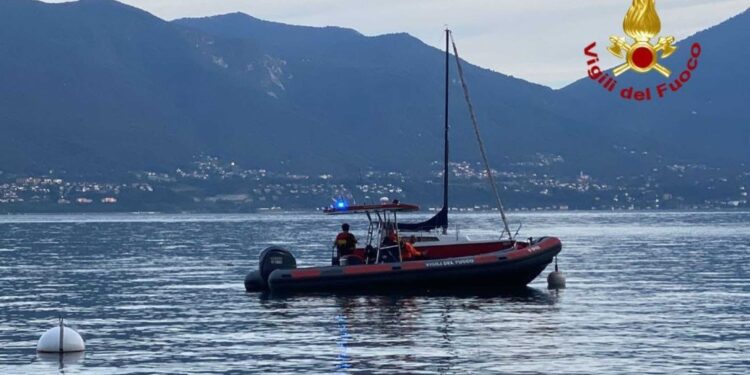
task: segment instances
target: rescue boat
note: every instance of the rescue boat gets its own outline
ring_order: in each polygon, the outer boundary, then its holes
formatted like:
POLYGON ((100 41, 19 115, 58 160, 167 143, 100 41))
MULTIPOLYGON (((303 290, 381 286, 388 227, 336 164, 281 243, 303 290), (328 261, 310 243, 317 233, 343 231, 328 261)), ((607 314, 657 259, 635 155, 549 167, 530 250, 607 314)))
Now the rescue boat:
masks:
POLYGON ((484 149, 455 44, 453 49, 459 74, 490 184, 495 196, 504 227, 498 239, 477 241, 464 237, 448 235, 448 186, 449 168, 448 109, 449 69, 451 32, 446 29, 446 51, 443 195, 443 208, 429 220, 417 223, 398 223, 399 214, 418 211, 418 206, 395 201, 368 205, 349 205, 344 201, 337 201, 323 212, 329 215, 365 214, 369 224, 363 245, 347 255, 333 254, 331 265, 297 268, 296 260, 289 250, 278 247, 270 247, 261 252, 258 270, 249 273, 244 280, 247 292, 266 291, 278 292, 359 291, 390 289, 402 291, 413 288, 492 288, 499 289, 525 286, 537 277, 555 258, 562 248, 561 240, 554 237, 529 238, 524 241, 517 241, 518 229, 514 235, 510 229, 484 149), (413 253, 420 254, 412 258, 413 253))
POLYGON ((416 211, 418 206, 398 203, 359 206, 327 210, 326 213, 334 215, 364 213, 369 219, 368 234, 364 242, 366 246, 356 249, 353 254, 342 257, 336 266, 297 268, 296 261, 291 252, 279 247, 269 247, 260 254, 259 270, 249 273, 244 281, 247 292, 267 291, 281 292, 358 291, 415 288, 501 288, 523 287, 536 278, 552 261, 561 250, 562 245, 559 239, 552 237, 531 238, 526 241, 507 240, 485 241, 472 241, 467 238, 449 239, 430 233, 413 232, 414 246, 423 256, 410 260, 402 259, 403 241, 395 245, 385 245, 388 231, 397 226, 398 213, 416 211))

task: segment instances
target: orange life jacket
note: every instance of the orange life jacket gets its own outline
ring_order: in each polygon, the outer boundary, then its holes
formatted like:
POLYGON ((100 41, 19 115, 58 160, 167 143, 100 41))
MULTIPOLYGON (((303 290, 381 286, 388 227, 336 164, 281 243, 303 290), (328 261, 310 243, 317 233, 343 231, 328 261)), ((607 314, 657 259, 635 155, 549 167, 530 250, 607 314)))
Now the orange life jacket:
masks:
POLYGON ((422 253, 415 248, 410 242, 406 242, 403 246, 402 255, 402 259, 406 260, 415 258, 423 255, 422 254, 422 253))

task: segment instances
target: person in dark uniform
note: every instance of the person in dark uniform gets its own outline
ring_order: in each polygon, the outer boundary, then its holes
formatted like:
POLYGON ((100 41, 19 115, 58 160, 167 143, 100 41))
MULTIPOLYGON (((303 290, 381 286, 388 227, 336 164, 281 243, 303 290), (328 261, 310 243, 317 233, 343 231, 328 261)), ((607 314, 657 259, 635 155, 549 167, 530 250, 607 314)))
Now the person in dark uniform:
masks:
POLYGON ((381 246, 381 259, 378 261, 385 262, 394 262, 399 260, 399 252, 400 248, 398 235, 396 230, 394 227, 390 227, 385 230, 385 235, 383 238, 381 246))
POLYGON ((337 235, 334 245, 337 251, 337 255, 332 262, 333 265, 340 265, 340 258, 347 255, 352 255, 356 249, 357 239, 353 234, 349 232, 350 228, 349 223, 345 223, 341 226, 342 232, 337 235))
POLYGON ((394 228, 390 228, 386 230, 386 234, 383 240, 382 246, 385 247, 393 246, 398 245, 398 236, 396 231, 394 228))

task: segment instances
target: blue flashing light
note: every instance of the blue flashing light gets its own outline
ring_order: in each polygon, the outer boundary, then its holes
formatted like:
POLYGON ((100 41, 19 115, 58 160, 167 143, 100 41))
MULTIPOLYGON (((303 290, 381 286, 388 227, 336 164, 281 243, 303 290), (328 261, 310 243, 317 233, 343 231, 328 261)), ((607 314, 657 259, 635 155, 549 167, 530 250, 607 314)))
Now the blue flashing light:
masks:
POLYGON ((342 200, 337 200, 335 204, 336 208, 342 210, 347 208, 347 204, 346 201, 342 200))

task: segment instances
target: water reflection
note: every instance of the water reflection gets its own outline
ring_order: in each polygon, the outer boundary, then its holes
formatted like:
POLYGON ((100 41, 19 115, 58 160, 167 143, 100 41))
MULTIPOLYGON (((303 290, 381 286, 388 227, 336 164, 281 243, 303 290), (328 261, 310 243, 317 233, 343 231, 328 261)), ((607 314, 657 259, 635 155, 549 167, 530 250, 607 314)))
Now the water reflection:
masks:
POLYGON ((339 350, 337 369, 342 370, 351 368, 350 359, 347 347, 349 343, 350 337, 348 332, 347 321, 347 317, 338 314, 335 318, 336 319, 339 331, 339 339, 337 343, 339 350))
POLYGON ((60 373, 65 373, 65 369, 70 367, 74 368, 82 362, 85 357, 85 352, 57 353, 45 353, 37 352, 36 358, 38 362, 57 367, 60 373))
MULTIPOLYGON (((467 337, 464 333, 467 327, 459 325, 470 323, 474 327, 493 311, 520 308, 533 314, 532 306, 553 306, 557 300, 545 291, 529 287, 512 290, 419 290, 396 294, 372 293, 361 295, 339 293, 329 297, 320 295, 316 298, 333 298, 337 307, 335 318, 338 326, 340 357, 339 368, 350 368, 354 362, 357 368, 378 368, 409 369, 415 371, 431 371, 448 372, 454 370, 451 359, 457 354, 457 346, 465 345, 465 339, 476 340, 487 336, 489 330, 476 329, 473 337, 467 337), (370 342, 373 338, 390 347, 374 349, 370 342), (434 357, 435 363, 421 363, 417 358, 434 357), (377 357, 367 352, 373 350, 377 352, 377 357), (369 348, 364 352, 355 349, 359 348, 369 348)), ((548 326, 540 326, 537 331, 549 330, 548 326)))
POLYGON ((392 300, 411 299, 419 297, 425 298, 438 297, 465 299, 494 299, 498 302, 519 302, 543 304, 554 304, 557 300, 559 293, 551 294, 554 290, 543 290, 529 286, 510 288, 475 287, 467 288, 459 286, 453 288, 447 287, 442 287, 438 289, 428 288, 411 288, 400 291, 396 290, 341 290, 333 292, 295 293, 288 292, 278 293, 268 291, 256 293, 246 293, 251 298, 257 298, 262 301, 281 301, 297 298, 301 296, 325 298, 326 297, 342 297, 358 298, 363 296, 387 298, 392 300))

